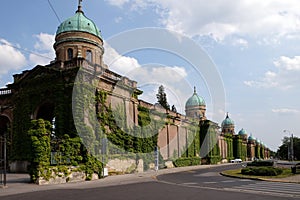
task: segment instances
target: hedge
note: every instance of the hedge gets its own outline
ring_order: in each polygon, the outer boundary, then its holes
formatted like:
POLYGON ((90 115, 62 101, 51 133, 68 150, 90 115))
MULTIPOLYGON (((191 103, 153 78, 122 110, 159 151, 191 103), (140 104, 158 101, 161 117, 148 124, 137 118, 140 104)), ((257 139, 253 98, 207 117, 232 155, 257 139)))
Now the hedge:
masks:
POLYGON ((246 167, 248 168, 243 168, 241 171, 241 172, 243 175, 247 175, 264 176, 275 176, 279 175, 284 171, 280 168, 268 167, 246 167))
POLYGON ((173 161, 174 166, 177 167, 191 166, 195 165, 199 165, 200 163, 200 158, 198 157, 186 157, 182 158, 178 158, 177 160, 173 161))
POLYGON ((258 161, 254 161, 252 162, 247 164, 247 166, 274 166, 274 161, 270 160, 256 160, 258 161))

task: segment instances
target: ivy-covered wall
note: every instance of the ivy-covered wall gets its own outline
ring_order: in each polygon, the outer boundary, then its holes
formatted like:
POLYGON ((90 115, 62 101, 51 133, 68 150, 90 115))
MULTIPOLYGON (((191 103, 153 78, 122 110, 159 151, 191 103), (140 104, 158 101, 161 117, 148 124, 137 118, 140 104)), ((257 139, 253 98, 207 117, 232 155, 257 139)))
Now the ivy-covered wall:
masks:
POLYGON ((220 150, 218 143, 218 141, 217 124, 214 123, 208 120, 207 120, 200 122, 200 147, 201 145, 200 153, 203 163, 210 164, 215 164, 221 161, 220 150))
MULTIPOLYGON (((48 113, 47 118, 55 116, 55 121, 56 133, 58 136, 66 134, 73 136, 77 135, 72 116, 72 99, 70 99, 71 94, 72 96, 73 81, 72 77, 74 77, 78 68, 71 69, 67 71, 62 71, 52 68, 41 66, 37 66, 28 76, 20 80, 14 82, 11 87, 15 92, 12 100, 14 103, 13 116, 13 135, 12 139, 13 143, 13 148, 12 155, 10 155, 10 160, 30 160, 30 139, 27 133, 30 127, 31 120, 38 117, 38 109, 41 108, 40 112, 48 113), (46 104, 51 106, 53 110, 45 110, 43 112, 41 107, 46 104)), ((52 119, 47 119, 48 121, 52 121, 52 119)))

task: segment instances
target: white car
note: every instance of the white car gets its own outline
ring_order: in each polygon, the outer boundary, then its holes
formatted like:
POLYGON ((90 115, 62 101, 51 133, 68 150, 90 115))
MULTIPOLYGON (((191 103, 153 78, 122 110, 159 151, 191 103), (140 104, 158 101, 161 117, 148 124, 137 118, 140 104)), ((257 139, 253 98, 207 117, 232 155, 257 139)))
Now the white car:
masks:
POLYGON ((242 161, 242 159, 235 159, 230 161, 232 163, 241 163, 242 161))

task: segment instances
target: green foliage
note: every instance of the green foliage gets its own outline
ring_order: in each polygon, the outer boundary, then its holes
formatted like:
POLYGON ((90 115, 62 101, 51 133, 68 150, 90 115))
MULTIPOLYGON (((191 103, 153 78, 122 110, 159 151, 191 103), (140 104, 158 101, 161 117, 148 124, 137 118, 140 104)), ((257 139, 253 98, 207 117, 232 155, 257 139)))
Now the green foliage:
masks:
MULTIPOLYGON (((285 137, 282 139, 282 143, 279 147, 277 151, 276 155, 279 159, 288 160, 288 154, 289 150, 288 150, 291 146, 291 137, 285 137)), ((294 156, 294 160, 299 160, 300 158, 300 138, 294 136, 293 139, 294 156)))
POLYGON ((158 93, 156 95, 158 102, 162 107, 168 110, 170 110, 170 105, 168 104, 166 95, 165 90, 163 85, 161 85, 158 90, 158 93))
POLYGON ((276 176, 282 174, 283 170, 284 169, 272 167, 248 167, 246 168, 241 169, 241 173, 244 175, 248 175, 261 176, 276 176))
POLYGON ((257 160, 250 163, 247 163, 247 166, 274 166, 274 161, 270 160, 257 160))
POLYGON ((177 167, 191 166, 195 165, 199 165, 200 163, 200 157, 182 157, 184 158, 179 158, 173 161, 174 166, 177 167))
POLYGON ((49 165, 50 163, 50 149, 51 151, 50 144, 51 125, 49 122, 42 120, 44 119, 40 119, 38 120, 34 120, 33 119, 31 128, 28 132, 29 137, 30 135, 31 141, 31 148, 32 152, 31 157, 31 162, 35 165, 49 165))

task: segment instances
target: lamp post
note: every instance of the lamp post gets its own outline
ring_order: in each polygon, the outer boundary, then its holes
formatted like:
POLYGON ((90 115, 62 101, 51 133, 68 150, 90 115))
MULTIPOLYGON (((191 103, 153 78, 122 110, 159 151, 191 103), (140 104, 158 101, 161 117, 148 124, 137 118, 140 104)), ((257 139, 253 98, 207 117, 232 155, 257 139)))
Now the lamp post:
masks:
POLYGON ((293 134, 288 130, 284 130, 284 132, 288 132, 290 136, 289 138, 290 142, 289 144, 290 144, 288 147, 288 159, 292 161, 294 160, 294 151, 293 138, 293 134))
POLYGON ((1 145, 0 147, 4 149, 2 149, 3 151, 3 155, 0 155, 3 160, 2 159, 3 163, 3 186, 5 189, 6 185, 6 175, 7 171, 6 166, 7 165, 6 158, 7 160, 6 155, 6 143, 7 143, 6 139, 6 135, 5 133, 1 136, 0 137, 0 145, 2 142, 3 146, 1 145))

